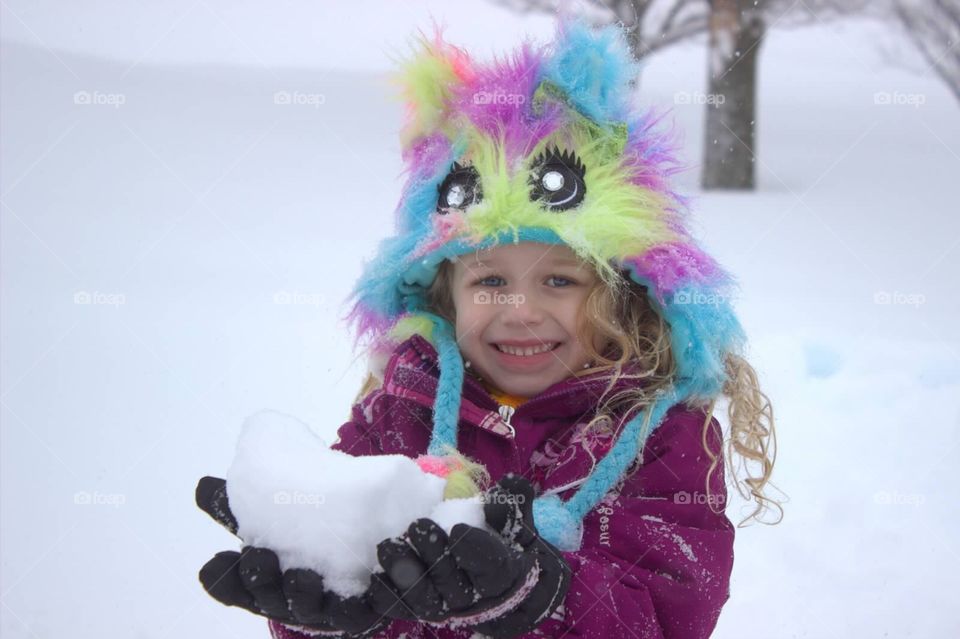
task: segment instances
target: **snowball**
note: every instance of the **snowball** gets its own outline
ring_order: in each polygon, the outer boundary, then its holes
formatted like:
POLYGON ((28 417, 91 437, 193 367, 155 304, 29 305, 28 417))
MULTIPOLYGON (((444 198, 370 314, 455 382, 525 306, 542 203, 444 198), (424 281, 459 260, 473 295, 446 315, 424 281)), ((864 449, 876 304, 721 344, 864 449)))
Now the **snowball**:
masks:
POLYGON ((479 528, 487 528, 484 517, 482 499, 478 496, 469 498, 452 499, 443 501, 436 506, 432 512, 431 517, 437 524, 449 533, 456 523, 464 523, 479 528))
POLYGON ((343 596, 359 595, 367 588, 370 573, 381 570, 376 558, 376 546, 381 540, 402 535, 412 521, 428 516, 448 531, 458 522, 485 528, 480 497, 442 501, 445 479, 422 472, 414 460, 401 455, 355 457, 332 449, 303 422, 275 411, 262 411, 246 419, 237 446, 236 455, 226 477, 229 504, 238 522, 238 536, 248 545, 269 548, 278 554, 281 568, 311 568, 323 576, 327 587, 343 596))

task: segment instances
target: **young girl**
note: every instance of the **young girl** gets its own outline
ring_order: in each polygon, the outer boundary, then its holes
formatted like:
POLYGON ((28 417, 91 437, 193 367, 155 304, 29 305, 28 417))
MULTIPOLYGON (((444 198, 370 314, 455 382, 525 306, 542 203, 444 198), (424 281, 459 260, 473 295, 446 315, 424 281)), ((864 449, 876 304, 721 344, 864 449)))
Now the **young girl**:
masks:
MULTIPOLYGON (((775 443, 771 408, 742 352, 746 339, 729 303, 734 280, 699 247, 687 230, 686 202, 667 182, 678 169, 669 135, 656 129, 658 117, 634 111, 629 100, 637 70, 620 27, 595 28, 564 20, 551 46, 524 45, 511 56, 484 66, 438 37, 422 40, 401 78, 409 110, 401 141, 409 176, 398 210, 397 234, 383 242, 355 289, 352 316, 370 348, 370 374, 333 448, 355 455, 405 454, 464 484, 476 484, 484 494, 487 522, 499 535, 456 527, 449 537, 428 520, 415 521, 402 542, 386 540, 378 549, 384 573, 364 596, 344 601, 325 591, 315 575, 279 573, 274 554, 257 548, 258 564, 233 553, 207 565, 200 579, 215 598, 267 615, 274 638, 299 639, 312 635, 464 638, 472 636, 708 637, 727 599, 735 530, 727 517, 723 433, 712 411, 720 394, 729 397, 730 434, 725 456, 760 466, 736 488, 756 502, 753 518, 774 502, 763 494, 773 467, 775 443)), ((227 510, 222 486, 197 500, 223 523, 227 510)))

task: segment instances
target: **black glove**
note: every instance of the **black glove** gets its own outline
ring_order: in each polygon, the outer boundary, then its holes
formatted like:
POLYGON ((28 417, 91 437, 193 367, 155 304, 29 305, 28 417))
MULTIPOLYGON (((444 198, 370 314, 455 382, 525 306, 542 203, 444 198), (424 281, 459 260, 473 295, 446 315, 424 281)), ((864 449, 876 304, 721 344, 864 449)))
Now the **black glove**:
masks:
MULTIPOLYGON (((369 590, 361 595, 345 598, 323 587, 323 577, 310 569, 289 569, 281 572, 278 556, 271 549, 246 546, 240 552, 226 551, 218 553, 200 569, 199 578, 205 590, 224 605, 241 607, 251 612, 295 627, 300 625, 313 633, 319 632, 332 637, 364 637, 373 635, 388 624, 390 620, 373 610, 368 601, 369 590)), ((233 534, 237 533, 237 521, 229 507, 225 480, 208 476, 199 481, 196 490, 196 504, 233 534)))
POLYGON ((431 519, 420 519, 413 522, 401 538, 385 540, 378 545, 378 558, 385 572, 376 576, 371 588, 371 601, 375 610, 390 618, 413 619, 448 627, 465 626, 496 639, 507 639, 532 630, 564 601, 571 577, 571 570, 558 550, 538 536, 532 513, 534 490, 528 481, 515 475, 507 475, 484 495, 484 513, 487 524, 500 534, 462 524, 454 526, 449 536, 431 519))

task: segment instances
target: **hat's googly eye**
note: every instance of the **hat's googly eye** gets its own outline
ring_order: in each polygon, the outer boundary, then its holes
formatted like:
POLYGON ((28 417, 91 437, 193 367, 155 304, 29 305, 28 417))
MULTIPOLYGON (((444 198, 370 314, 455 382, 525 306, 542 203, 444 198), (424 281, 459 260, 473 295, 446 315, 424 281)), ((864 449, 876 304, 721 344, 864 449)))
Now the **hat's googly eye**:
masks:
POLYGON ((479 174, 473 166, 464 166, 455 162, 449 173, 438 187, 438 198, 436 210, 440 214, 445 214, 454 209, 463 210, 482 199, 482 194, 479 183, 479 174))
POLYGON ((544 175, 541 179, 542 184, 547 191, 554 192, 559 191, 563 186, 565 181, 563 175, 558 171, 553 170, 546 173, 544 175))
POLYGON ((446 206, 458 208, 461 207, 468 197, 468 192, 466 187, 461 184, 453 184, 448 190, 446 194, 446 206))
POLYGON ((540 201, 546 209, 557 211, 566 210, 581 204, 586 191, 584 179, 586 170, 581 161, 572 152, 562 151, 555 147, 538 155, 532 164, 529 182, 531 186, 531 200, 540 201))

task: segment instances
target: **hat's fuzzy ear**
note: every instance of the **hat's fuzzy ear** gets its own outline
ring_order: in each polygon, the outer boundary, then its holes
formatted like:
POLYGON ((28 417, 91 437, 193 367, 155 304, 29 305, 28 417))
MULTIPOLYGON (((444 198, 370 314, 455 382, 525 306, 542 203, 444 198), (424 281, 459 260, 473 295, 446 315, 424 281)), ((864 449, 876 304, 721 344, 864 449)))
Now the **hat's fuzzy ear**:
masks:
POLYGON ((617 25, 609 25, 599 28, 593 27, 582 19, 572 18, 559 21, 551 55, 546 56, 543 72, 543 79, 557 86, 566 96, 568 102, 582 114, 600 123, 623 121, 627 119, 632 89, 631 82, 639 76, 640 65, 632 54, 623 28, 617 25))
POLYGON ((427 36, 420 30, 413 44, 413 54, 401 63, 399 72, 395 79, 399 85, 402 96, 406 104, 406 120, 401 130, 401 145, 405 150, 418 140, 435 132, 441 125, 451 104, 451 99, 458 87, 471 81, 475 76, 474 66, 467 51, 443 41, 441 28, 435 25, 433 37, 427 36))

